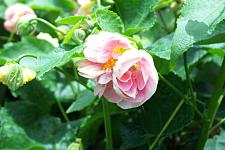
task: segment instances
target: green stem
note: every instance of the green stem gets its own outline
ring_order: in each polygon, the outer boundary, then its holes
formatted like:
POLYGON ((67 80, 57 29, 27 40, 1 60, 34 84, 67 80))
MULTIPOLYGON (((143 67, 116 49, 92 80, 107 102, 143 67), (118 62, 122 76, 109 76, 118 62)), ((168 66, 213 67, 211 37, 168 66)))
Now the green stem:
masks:
POLYGON ((106 143, 106 150, 111 150, 113 149, 112 138, 111 124, 111 120, 110 115, 108 101, 106 99, 102 98, 103 109, 104 119, 105 128, 106 140, 107 140, 106 143))
POLYGON ((45 20, 41 18, 33 18, 35 19, 31 19, 30 22, 34 21, 38 21, 44 23, 45 24, 54 30, 61 33, 63 36, 65 33, 63 31, 59 30, 56 26, 45 20))
POLYGON ((186 99, 185 95, 178 89, 166 79, 159 73, 158 73, 161 80, 165 83, 176 93, 181 97, 185 99, 186 99))
POLYGON ((201 132, 197 147, 197 150, 203 150, 205 144, 207 140, 209 134, 209 130, 211 127, 214 120, 216 114, 221 103, 222 99, 221 98, 222 93, 223 95, 223 91, 225 80, 225 57, 223 60, 223 63, 220 70, 212 95, 208 105, 207 118, 205 121, 201 130, 201 132))
POLYGON ((153 142, 149 149, 149 150, 153 150, 153 149, 157 143, 160 139, 160 138, 165 131, 168 127, 171 122, 174 118, 177 113, 180 109, 181 107, 184 103, 184 99, 182 99, 175 109, 171 116, 169 118, 166 123, 163 127, 162 129, 153 142))
POLYGON ((188 85, 191 95, 193 102, 194 105, 196 105, 194 92, 192 84, 190 77, 190 73, 187 61, 187 52, 185 52, 183 56, 184 60, 184 65, 185 69, 186 77, 188 84, 188 85))
POLYGON ((221 125, 225 122, 225 118, 222 119, 214 126, 209 130, 209 134, 221 125))
POLYGON ((28 57, 36 58, 37 60, 37 56, 30 54, 26 54, 19 56, 16 60, 17 63, 21 63, 20 62, 23 58, 28 57))
POLYGON ((8 37, 7 42, 11 42, 12 41, 15 34, 15 31, 12 31, 10 34, 9 39, 8 37))
POLYGON ((66 122, 69 122, 70 121, 61 103, 62 102, 58 102, 60 101, 56 99, 57 104, 66 122))

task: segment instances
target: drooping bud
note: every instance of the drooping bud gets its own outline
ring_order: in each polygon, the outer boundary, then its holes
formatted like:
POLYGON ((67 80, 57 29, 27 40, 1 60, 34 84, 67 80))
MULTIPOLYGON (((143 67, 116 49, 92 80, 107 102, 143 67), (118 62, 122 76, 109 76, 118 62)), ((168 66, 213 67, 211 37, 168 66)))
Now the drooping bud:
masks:
POLYGON ((16 26, 16 30, 18 35, 28 35, 34 32, 37 26, 37 21, 30 21, 35 18, 36 18, 36 15, 30 14, 28 15, 22 16, 16 26))
POLYGON ((21 18, 22 17, 28 15, 32 15, 36 16, 34 11, 29 7, 28 6, 21 3, 17 3, 13 5, 12 5, 6 9, 5 14, 5 18, 4 27, 10 32, 15 32, 16 28, 16 24, 18 23, 21 18))
POLYGON ((5 65, 1 67, 0 68, 0 82, 1 82, 9 87, 9 89, 13 90, 17 90, 18 88, 22 86, 28 82, 32 80, 36 77, 36 73, 33 71, 27 68, 22 66, 17 63, 13 63, 5 65))
POLYGON ((82 43, 84 40, 86 36, 86 35, 85 31, 81 29, 78 29, 74 31, 73 40, 75 40, 75 42, 80 43, 82 43))

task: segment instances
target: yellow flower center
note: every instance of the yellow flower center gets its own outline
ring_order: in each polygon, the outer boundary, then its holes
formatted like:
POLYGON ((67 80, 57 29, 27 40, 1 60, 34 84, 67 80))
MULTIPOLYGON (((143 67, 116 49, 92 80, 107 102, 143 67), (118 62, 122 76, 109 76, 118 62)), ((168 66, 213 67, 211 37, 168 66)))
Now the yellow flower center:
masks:
POLYGON ((125 51, 131 49, 129 48, 125 48, 120 46, 116 46, 114 49, 113 53, 116 54, 121 54, 125 52, 125 51))
POLYGON ((105 70, 113 68, 114 64, 115 66, 116 60, 112 58, 108 60, 104 65, 102 69, 105 70))

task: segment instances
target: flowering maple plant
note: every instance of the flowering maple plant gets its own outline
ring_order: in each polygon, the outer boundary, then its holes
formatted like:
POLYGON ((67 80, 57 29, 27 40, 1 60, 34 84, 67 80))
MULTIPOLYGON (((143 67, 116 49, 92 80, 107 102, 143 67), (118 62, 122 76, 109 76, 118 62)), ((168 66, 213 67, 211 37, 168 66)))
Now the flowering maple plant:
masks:
POLYGON ((89 149, 93 150, 104 149, 110 150, 117 149, 125 150, 186 149, 208 150, 225 149, 222 141, 225 135, 223 123, 225 122, 224 116, 223 99, 225 92, 225 42, 224 38, 225 0, 76 0, 32 0, 28 1, 14 0, 0 0, 0 21, 1 25, 0 44, 0 149, 33 150, 80 150, 89 149))

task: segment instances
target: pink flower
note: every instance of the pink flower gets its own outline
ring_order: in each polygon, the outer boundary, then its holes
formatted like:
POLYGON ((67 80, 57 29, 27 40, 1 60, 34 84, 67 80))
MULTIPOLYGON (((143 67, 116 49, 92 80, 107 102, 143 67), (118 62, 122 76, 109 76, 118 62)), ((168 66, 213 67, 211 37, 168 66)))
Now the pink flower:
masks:
POLYGON ((29 7, 23 4, 19 3, 18 3, 16 4, 15 4, 7 8, 7 10, 5 12, 5 17, 6 21, 4 22, 4 26, 8 31, 13 32, 15 30, 17 22, 24 16, 28 15, 30 16, 32 15, 31 19, 32 18, 36 17, 36 16, 33 10, 29 7))
POLYGON ((103 96, 109 97, 110 93, 105 92, 110 86, 112 90, 112 78, 113 68, 119 56, 125 51, 132 48, 132 46, 129 40, 121 35, 116 33, 104 32, 99 32, 98 34, 89 36, 88 40, 87 38, 86 46, 83 52, 85 56, 86 59, 82 61, 78 64, 78 70, 80 75, 87 78, 96 80, 96 85, 95 94, 100 96, 105 95, 103 96))
POLYGON ((132 49, 132 50, 124 52, 120 57, 116 63, 113 74, 113 87, 117 94, 120 95, 121 99, 119 102, 115 101, 116 104, 122 108, 125 109, 137 107, 141 105, 151 97, 155 92, 157 88, 158 80, 158 74, 156 69, 152 58, 146 51, 142 50, 138 50, 132 49))
POLYGON ((87 40, 86 46, 83 52, 85 56, 85 60, 81 61, 78 65, 78 70, 80 75, 87 78, 92 79, 96 82, 95 95, 102 96, 102 95, 106 98, 111 102, 116 103, 120 108, 127 109, 137 107, 141 105, 151 97, 155 92, 157 87, 158 81, 158 75, 152 58, 146 51, 142 50, 138 50, 132 46, 129 40, 121 35, 113 33, 105 32, 101 32, 95 35, 91 35, 87 40))

